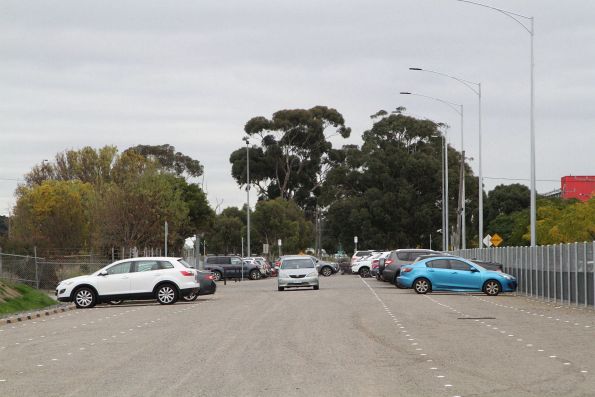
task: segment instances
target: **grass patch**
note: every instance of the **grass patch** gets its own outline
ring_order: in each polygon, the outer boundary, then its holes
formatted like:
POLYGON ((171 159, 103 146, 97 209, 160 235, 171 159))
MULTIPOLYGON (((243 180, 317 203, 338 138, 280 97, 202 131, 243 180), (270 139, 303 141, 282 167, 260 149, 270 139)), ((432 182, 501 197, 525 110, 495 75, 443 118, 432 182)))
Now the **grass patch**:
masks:
POLYGON ((10 285, 10 287, 18 292, 21 296, 5 298, 5 302, 0 303, 0 315, 29 311, 43 308, 57 304, 57 302, 51 298, 45 293, 23 284, 19 284, 15 285, 10 285))

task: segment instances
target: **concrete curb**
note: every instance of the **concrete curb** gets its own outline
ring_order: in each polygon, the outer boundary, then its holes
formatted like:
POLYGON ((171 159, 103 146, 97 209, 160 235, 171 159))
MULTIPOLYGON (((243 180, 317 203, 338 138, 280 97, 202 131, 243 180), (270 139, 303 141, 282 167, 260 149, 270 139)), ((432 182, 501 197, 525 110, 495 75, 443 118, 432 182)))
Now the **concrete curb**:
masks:
POLYGON ((76 308, 74 305, 70 305, 66 306, 58 307, 48 309, 40 310, 35 312, 27 313, 20 313, 15 315, 11 317, 5 318, 0 319, 0 325, 9 324, 13 324, 29 320, 40 318, 54 314, 62 313, 68 311, 72 310, 76 308))

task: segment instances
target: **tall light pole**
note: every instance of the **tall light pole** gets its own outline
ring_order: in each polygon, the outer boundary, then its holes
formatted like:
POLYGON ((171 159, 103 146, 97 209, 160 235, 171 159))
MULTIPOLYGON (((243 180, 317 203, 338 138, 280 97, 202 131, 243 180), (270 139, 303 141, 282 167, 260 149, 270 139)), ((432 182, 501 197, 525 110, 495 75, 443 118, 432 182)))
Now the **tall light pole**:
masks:
POLYGON ((444 126, 444 132, 445 133, 441 134, 442 138, 442 185, 442 225, 443 245, 442 249, 447 252, 449 248, 449 242, 448 205, 448 142, 447 140, 448 126, 444 126))
POLYGON ((464 108, 462 104, 457 104, 438 98, 410 92, 400 92, 401 95, 411 95, 418 96, 437 101, 442 103, 448 106, 460 115, 461 133, 461 146, 462 150, 461 167, 463 176, 460 180, 460 191, 462 196, 460 212, 461 226, 461 248, 466 249, 466 239, 465 222, 466 218, 465 213, 465 192, 464 163, 465 159, 464 142, 464 108))
POLYGON ((478 230, 478 244, 479 248, 483 248, 483 184, 482 161, 482 95, 481 84, 432 70, 414 67, 410 67, 409 70, 416 71, 421 71, 431 73, 450 78, 462 84, 473 92, 478 96, 478 136, 479 140, 478 145, 478 156, 479 178, 478 201, 478 230))
MULTIPOLYGON (((249 163, 249 138, 247 137, 242 138, 246 143, 246 168, 247 172, 246 181, 247 203, 247 248, 246 246, 247 257, 251 257, 250 235, 250 231, 251 227, 250 222, 250 179, 249 174, 250 176, 249 163)), ((243 271, 242 273, 242 279, 243 277, 243 271)))
POLYGON ((531 191, 530 200, 530 223, 531 245, 533 248, 536 244, 536 182, 535 159, 535 133, 534 110, 534 32, 534 17, 526 16, 472 1, 464 0, 457 0, 457 1, 474 5, 490 9, 498 12, 512 19, 520 25, 523 29, 529 33, 530 37, 530 149, 531 153, 530 186, 531 191), (527 20, 530 22, 529 26, 522 22, 521 19, 527 20))

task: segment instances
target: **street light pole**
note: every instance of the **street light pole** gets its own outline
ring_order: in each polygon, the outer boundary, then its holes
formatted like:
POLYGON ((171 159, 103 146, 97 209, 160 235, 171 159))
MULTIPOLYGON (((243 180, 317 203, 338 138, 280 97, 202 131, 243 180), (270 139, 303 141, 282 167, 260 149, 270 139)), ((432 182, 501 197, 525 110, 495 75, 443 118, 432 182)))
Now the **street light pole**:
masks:
MULTIPOLYGON (((250 180, 249 173, 250 175, 249 164, 249 140, 247 136, 242 139, 246 142, 247 170, 246 182, 247 200, 247 239, 246 241, 247 245, 246 249, 247 257, 251 257, 250 235, 250 231, 251 227, 250 222, 250 180)), ((243 273, 242 276, 243 279, 243 273)))
MULTIPOLYGON (((478 119, 479 117, 478 128, 479 145, 478 152, 479 181, 478 198, 478 216, 479 230, 478 234, 479 248, 482 248, 483 232, 483 184, 482 161, 482 103, 481 84, 443 73, 417 67, 410 67, 409 70, 416 71, 421 71, 435 74, 449 78, 462 84, 478 96, 478 119), (477 85, 477 89, 473 87, 477 85)), ((462 150, 464 154, 463 143, 462 145, 462 150)))
POLYGON ((530 37, 530 148, 531 154, 530 187, 531 191, 530 200, 530 223, 531 245, 533 248, 536 244, 536 182, 535 159, 535 133, 534 108, 535 108, 534 91, 534 17, 530 17, 472 1, 466 0, 457 0, 457 1, 474 5, 490 9, 498 12, 512 19, 520 25, 523 29, 529 33, 530 37), (520 18, 531 21, 529 28, 525 23, 521 22, 520 18))
MULTIPOLYGON (((461 119, 461 145, 463 145, 463 123, 464 119, 463 106, 462 104, 457 104, 437 98, 420 94, 408 92, 400 92, 401 95, 412 95, 434 100, 442 103, 448 106, 460 115, 461 119)), ((465 228, 464 226, 465 222, 465 199, 464 192, 465 194, 464 185, 464 163, 465 159, 464 154, 464 150, 462 147, 462 154, 461 165, 463 172, 463 176, 460 181, 460 186, 462 198, 461 203, 461 231, 460 229, 461 237, 461 248, 466 246, 464 234, 465 228)), ((446 170, 446 191, 448 195, 448 169, 447 144, 445 148, 446 170)), ((448 228, 448 211, 446 222, 448 228)))

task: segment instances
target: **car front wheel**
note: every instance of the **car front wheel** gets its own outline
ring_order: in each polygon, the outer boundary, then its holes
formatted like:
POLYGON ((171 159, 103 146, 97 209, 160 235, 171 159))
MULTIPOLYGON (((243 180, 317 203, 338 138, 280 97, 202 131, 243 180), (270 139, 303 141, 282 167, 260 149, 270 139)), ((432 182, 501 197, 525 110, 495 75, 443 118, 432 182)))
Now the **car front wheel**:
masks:
POLYGON ((332 272, 331 268, 327 267, 325 267, 321 270, 321 274, 326 277, 331 276, 332 274, 332 272))
POLYGON ((489 296, 496 296, 500 293, 501 289, 501 286, 499 282, 495 280, 489 280, 485 283, 484 288, 484 293, 489 296))
POLYGON ((212 271, 213 275, 213 277, 214 281, 218 281, 222 279, 222 273, 218 271, 212 271))
POLYGON ((87 287, 82 287, 75 292, 74 298, 74 302, 77 308, 90 308, 96 305, 96 299, 95 292, 91 288, 87 287))
POLYGON ((424 278, 423 278, 415 280, 413 287, 416 293, 421 294, 425 294, 431 290, 431 285, 430 281, 424 278))
POLYGON ((160 304, 166 305, 175 303, 178 299, 177 292, 176 288, 170 284, 166 284, 159 286, 156 292, 157 300, 160 304))

